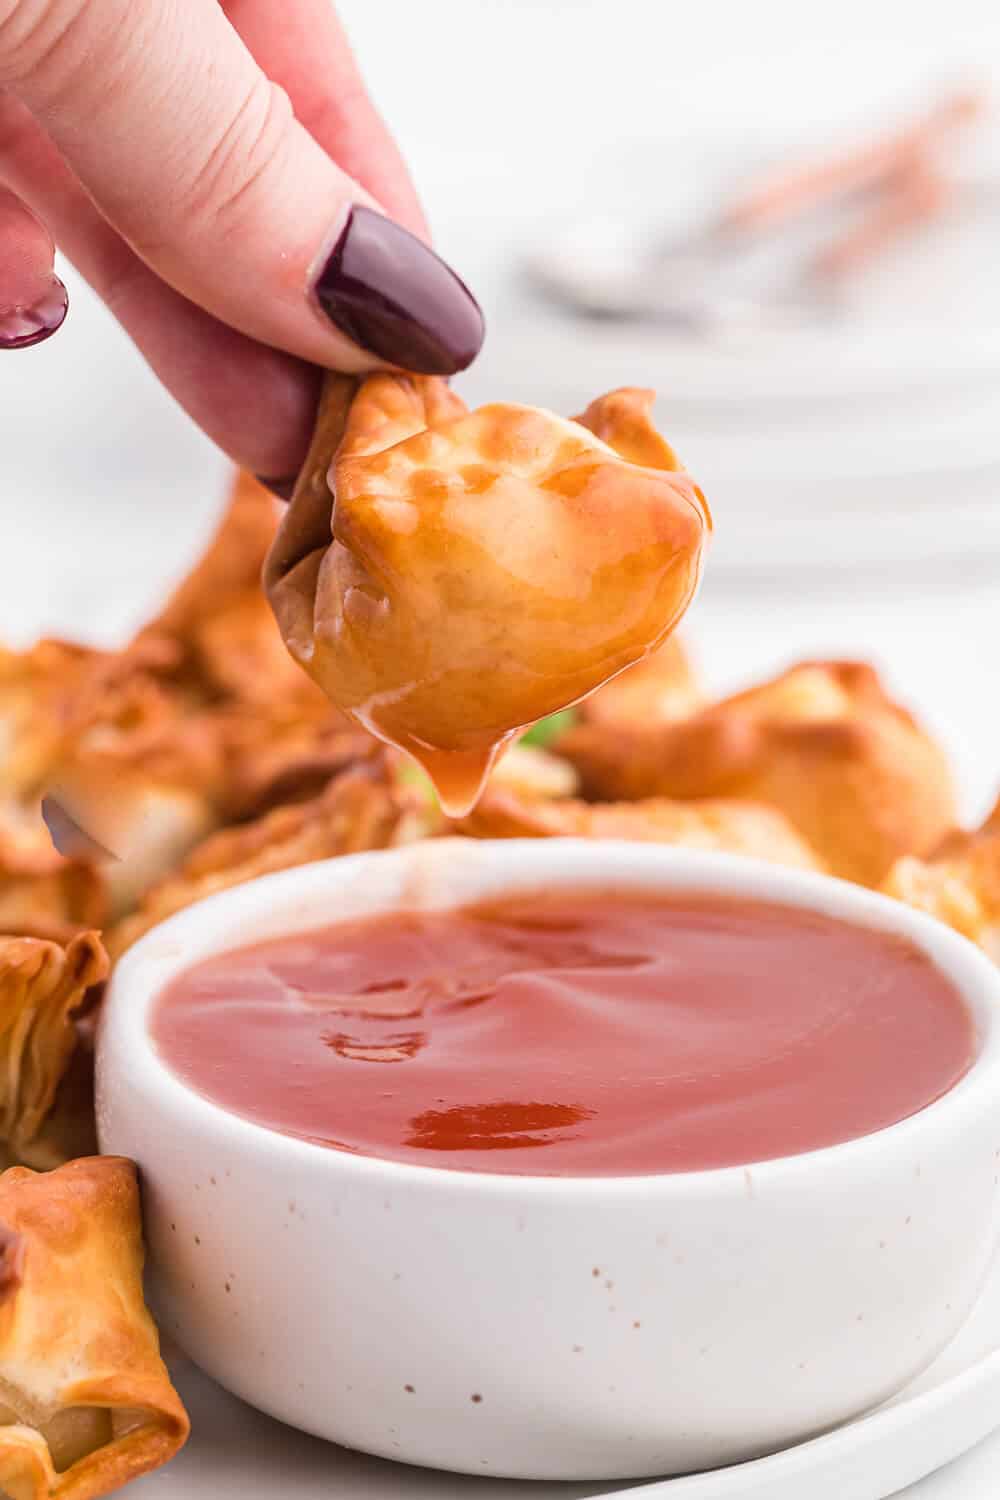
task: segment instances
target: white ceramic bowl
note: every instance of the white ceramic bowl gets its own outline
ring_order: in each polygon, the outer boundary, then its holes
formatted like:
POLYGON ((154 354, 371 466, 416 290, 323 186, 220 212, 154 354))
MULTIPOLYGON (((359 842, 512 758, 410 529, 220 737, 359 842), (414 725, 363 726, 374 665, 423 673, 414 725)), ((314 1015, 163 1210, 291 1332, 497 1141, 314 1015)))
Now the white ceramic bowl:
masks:
POLYGON ((119 964, 104 1011, 98 1058, 101 1148, 133 1157, 141 1168, 156 1301, 166 1327, 213 1377, 258 1408, 313 1433, 386 1457, 473 1473, 552 1479, 620 1478, 686 1471, 745 1459, 814 1434, 884 1399, 915 1375, 956 1332, 976 1298, 997 1239, 1000 1160, 1000 976, 974 947, 919 913, 849 884, 736 858, 644 845, 549 840, 492 844, 445 841, 307 866, 242 886, 183 912, 146 936, 119 964), (751 1166, 671 1175, 587 1179, 497 1175, 426 1168, 339 1152, 248 1123, 193 1092, 158 1059, 147 1030, 151 1005, 166 983, 189 965, 217 952, 370 912, 444 906, 519 890, 557 887, 719 891, 806 907, 911 937, 957 985, 975 1015, 982 1048, 969 1074, 943 1098, 900 1124, 839 1146, 751 1166))

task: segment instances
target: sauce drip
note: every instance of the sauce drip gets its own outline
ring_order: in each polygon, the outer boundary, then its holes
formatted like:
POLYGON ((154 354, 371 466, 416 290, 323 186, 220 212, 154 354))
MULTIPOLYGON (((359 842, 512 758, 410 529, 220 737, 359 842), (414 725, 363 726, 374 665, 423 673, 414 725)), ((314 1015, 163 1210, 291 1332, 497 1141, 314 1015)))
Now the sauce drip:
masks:
POLYGON ((494 767, 516 735, 516 731, 508 731, 489 743, 470 749, 443 749, 421 743, 404 733, 397 735, 373 717, 362 716, 362 722, 369 732, 393 747, 404 751, 415 761, 429 779, 443 811, 448 818, 457 819, 467 816, 478 803, 494 767))
POLYGON ((827 1146, 869 1133, 917 1112, 952 1087, 974 1060, 976 1041, 972 1017, 947 979, 917 949, 900 939, 793 908, 735 901, 707 894, 673 900, 594 892, 528 896, 488 906, 370 918, 217 956, 181 975, 157 1002, 152 1023, 155 1044, 168 1065, 199 1092, 261 1125, 343 1150, 436 1167, 538 1175, 631 1175, 738 1165, 827 1146))
POLYGON ((508 732, 498 741, 483 749, 471 751, 454 751, 421 748, 419 752, 410 751, 432 782, 442 809, 446 816, 455 819, 467 816, 478 803, 494 766, 513 737, 513 732, 508 732))

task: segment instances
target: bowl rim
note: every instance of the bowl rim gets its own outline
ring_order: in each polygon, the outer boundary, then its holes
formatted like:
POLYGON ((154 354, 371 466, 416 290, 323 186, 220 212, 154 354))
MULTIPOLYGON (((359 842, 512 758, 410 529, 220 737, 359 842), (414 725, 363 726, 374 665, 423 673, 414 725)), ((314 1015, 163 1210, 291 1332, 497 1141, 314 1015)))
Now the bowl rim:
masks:
MULTIPOLYGON (((383 1187, 413 1185, 491 1197, 543 1196, 561 1200, 682 1193, 687 1197, 787 1180, 792 1182, 902 1153, 908 1158, 925 1139, 961 1131, 965 1120, 976 1117, 992 1102, 998 1114, 997 1156, 1000 1160, 1000 971, 974 944, 924 912, 875 891, 826 874, 777 865, 749 856, 650 843, 577 839, 478 840, 445 838, 318 861, 253 879, 194 903, 149 930, 117 963, 103 1004, 97 1039, 97 1098, 100 1135, 106 1034, 114 1024, 129 1058, 128 1083, 173 1112, 185 1111, 204 1140, 223 1137, 237 1149, 314 1167, 323 1161, 330 1178, 369 1179, 383 1187), (615 1175, 553 1175, 490 1172, 413 1163, 354 1152, 274 1129, 227 1109, 184 1080, 158 1052, 148 1024, 154 1004, 169 982, 207 957, 251 946, 244 935, 224 941, 239 912, 245 918, 255 910, 269 917, 267 940, 324 926, 322 919, 294 920, 295 908, 309 896, 332 896, 377 861, 420 873, 420 879, 457 860, 471 873, 495 870, 498 860, 512 873, 488 893, 470 889, 467 900, 529 892, 556 881, 566 889, 609 887, 726 894, 796 906, 911 939, 957 988, 974 1019, 980 1046, 967 1072, 946 1092, 911 1115, 872 1132, 812 1150, 733 1165, 674 1172, 615 1175), (206 940, 205 948, 190 958, 185 940, 196 934, 206 940), (276 907, 289 921, 286 928, 272 925, 276 907)), ((453 893, 448 899, 419 902, 372 900, 370 914, 415 909, 445 909, 462 903, 453 893)))

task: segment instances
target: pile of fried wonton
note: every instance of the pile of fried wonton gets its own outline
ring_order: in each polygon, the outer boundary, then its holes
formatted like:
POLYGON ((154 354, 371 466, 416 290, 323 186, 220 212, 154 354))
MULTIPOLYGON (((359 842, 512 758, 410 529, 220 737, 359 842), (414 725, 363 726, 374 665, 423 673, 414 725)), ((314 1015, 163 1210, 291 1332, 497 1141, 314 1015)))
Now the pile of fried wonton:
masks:
POLYGON ((99 1495, 166 1460, 186 1438, 188 1420, 167 1376, 141 1292, 142 1247, 135 1173, 126 1161, 96 1157, 92 1084, 92 1031, 110 966, 150 927, 193 901, 261 874, 329 857, 450 834, 479 838, 578 836, 643 840, 740 853, 838 875, 887 892, 933 913, 1000 957, 1000 809, 978 833, 958 830, 950 771, 940 748, 863 663, 805 662, 723 701, 706 701, 681 647, 673 640, 578 707, 542 723, 500 761, 477 808, 455 824, 445 819, 421 770, 343 719, 288 655, 258 581, 279 520, 277 502, 244 475, 209 552, 155 620, 123 652, 109 653, 55 640, 0 657, 0 1132, 9 1168, 0 1181, 0 1489, 18 1500, 99 1495))

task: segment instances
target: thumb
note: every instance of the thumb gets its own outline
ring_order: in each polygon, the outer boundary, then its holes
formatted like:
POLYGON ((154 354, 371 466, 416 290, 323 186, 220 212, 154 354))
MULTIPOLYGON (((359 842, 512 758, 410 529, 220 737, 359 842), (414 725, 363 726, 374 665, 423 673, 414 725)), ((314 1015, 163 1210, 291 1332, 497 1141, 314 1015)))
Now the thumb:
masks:
POLYGON ((180 293, 245 334, 321 365, 353 372, 387 362, 425 373, 451 374, 471 363, 483 340, 479 306, 453 271, 422 242, 382 214, 367 193, 332 161, 296 119, 287 94, 266 77, 214 0, 0 0, 0 86, 8 86, 46 129, 104 214, 144 261, 180 293))

